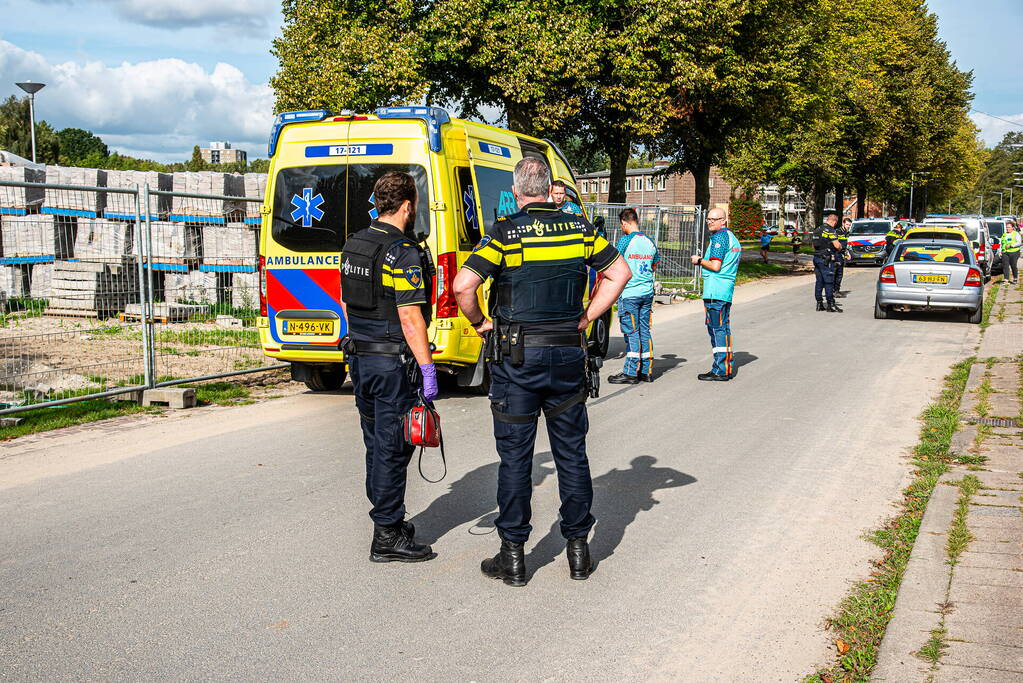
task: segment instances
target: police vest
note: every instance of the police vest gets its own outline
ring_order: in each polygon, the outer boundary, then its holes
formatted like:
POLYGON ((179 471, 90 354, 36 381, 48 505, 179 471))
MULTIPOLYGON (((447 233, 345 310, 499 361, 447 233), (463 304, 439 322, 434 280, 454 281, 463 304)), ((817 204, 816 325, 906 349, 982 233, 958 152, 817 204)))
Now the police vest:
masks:
POLYGON ((1006 232, 1000 240, 1003 253, 1016 253, 1020 252, 1021 246, 1021 238, 1019 232, 1010 233, 1006 232))
MULTIPOLYGON (((367 228, 350 237, 345 244, 341 260, 342 298, 350 314, 372 320, 383 320, 393 323, 400 323, 395 299, 384 296, 383 269, 386 256, 391 247, 403 244, 418 250, 425 266, 423 270, 424 286, 427 292, 432 292, 431 271, 422 251, 410 238, 367 228)), ((428 304, 423 307, 423 315, 429 325, 431 310, 428 304)))
POLYGON ((557 322, 577 319, 584 313, 583 302, 587 280, 584 224, 577 217, 557 211, 551 212, 551 220, 539 219, 524 211, 499 220, 505 224, 505 235, 533 236, 537 238, 522 246, 522 265, 503 269, 496 280, 496 315, 505 323, 534 323, 557 322), (577 255, 566 258, 551 260, 540 259, 542 249, 579 244, 577 255))
POLYGON ((829 225, 824 225, 817 228, 812 235, 812 245, 815 252, 815 256, 830 257, 836 252, 832 243, 836 238, 829 225))

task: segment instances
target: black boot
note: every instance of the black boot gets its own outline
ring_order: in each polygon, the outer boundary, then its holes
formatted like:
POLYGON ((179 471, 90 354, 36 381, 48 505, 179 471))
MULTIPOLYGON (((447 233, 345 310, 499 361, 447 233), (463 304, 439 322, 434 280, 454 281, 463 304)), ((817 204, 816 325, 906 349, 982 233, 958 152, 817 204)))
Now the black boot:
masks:
POLYGON ((593 568, 588 543, 586 537, 581 537, 567 540, 566 550, 569 566, 571 579, 578 580, 584 580, 588 578, 591 573, 593 568))
POLYGON ((506 585, 520 587, 526 585, 526 571, 523 544, 502 540, 501 549, 496 556, 483 560, 481 564, 481 571, 490 578, 502 579, 506 585))
POLYGON ((823 301, 817 301, 816 310, 817 311, 826 311, 825 306, 823 301))
POLYGON ((411 523, 402 522, 395 525, 387 526, 375 525, 370 557, 372 562, 389 562, 393 561, 410 562, 419 562, 434 559, 436 555, 430 546, 416 543, 414 539, 414 528, 411 523))
POLYGON ((611 384, 635 384, 640 381, 637 375, 628 375, 623 372, 608 377, 607 382, 611 384))
POLYGON ((829 312, 836 312, 840 313, 844 311, 840 308, 835 301, 828 301, 826 310, 829 312))

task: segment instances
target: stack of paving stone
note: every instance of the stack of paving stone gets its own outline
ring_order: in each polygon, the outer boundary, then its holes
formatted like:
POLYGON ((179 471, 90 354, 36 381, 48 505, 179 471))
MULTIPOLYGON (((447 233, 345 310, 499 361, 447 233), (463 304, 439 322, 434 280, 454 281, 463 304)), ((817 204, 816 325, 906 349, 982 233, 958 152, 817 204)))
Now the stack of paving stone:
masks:
POLYGON ((123 310, 127 304, 139 302, 139 289, 135 266, 129 263, 120 264, 64 261, 54 263, 48 311, 103 317, 123 310))
POLYGON ((243 223, 229 223, 225 225, 202 225, 202 246, 203 264, 221 266, 254 266, 258 255, 257 248, 258 231, 243 223))
MULTIPOLYGON (((107 187, 132 189, 141 188, 148 184, 150 190, 171 191, 173 187, 173 178, 171 174, 152 171, 122 170, 107 171, 107 187)), ((130 218, 135 216, 136 210, 136 194, 107 193, 105 215, 112 217, 130 218)), ((170 209, 170 197, 154 194, 149 197, 149 211, 151 216, 160 217, 167 213, 170 209)))
POLYGON ((1 216, 0 221, 0 243, 2 247, 1 253, 6 258, 46 256, 60 258, 73 258, 77 218, 67 216, 43 214, 30 214, 21 216, 1 216))
MULTIPOLYGON (((180 193, 229 196, 243 196, 246 190, 243 175, 208 172, 202 172, 174 172, 173 177, 173 191, 180 193)), ((207 222, 200 219, 210 217, 223 220, 235 213, 241 211, 243 202, 228 200, 201 199, 175 196, 172 200, 171 214, 174 220, 185 220, 196 219, 196 222, 207 222)))
POLYGON ((32 298, 41 299, 48 299, 52 293, 52 284, 53 272, 55 267, 55 263, 38 263, 29 265, 30 271, 30 289, 29 294, 32 298))
MULTIPOLYGON (((265 195, 267 180, 267 173, 247 173, 244 177, 244 196, 248 198, 255 198, 262 199, 265 195)), ((253 202, 245 202, 245 215, 246 219, 258 219, 261 217, 260 212, 261 203, 253 202)))
MULTIPOLYGON (((48 188, 45 190, 44 211, 66 212, 70 215, 78 215, 92 217, 101 216, 104 211, 107 193, 101 191, 48 188)), ((46 168, 46 177, 45 182, 49 185, 59 184, 65 185, 105 187, 107 183, 107 171, 97 169, 54 166, 49 164, 46 168)))
POLYGON ((4 265, 0 267, 0 298, 11 299, 21 297, 25 294, 24 277, 23 266, 15 265, 4 265))
MULTIPOLYGON (((18 213, 37 210, 44 200, 44 190, 40 188, 31 188, 0 186, 0 213, 5 213, 3 209, 13 210, 18 213)), ((46 171, 17 166, 0 166, 0 181, 44 183, 46 179, 46 171)))
POLYGON ((259 293, 258 289, 259 281, 258 273, 232 273, 231 292, 231 304, 234 308, 249 309, 258 309, 259 305, 259 293))
POLYGON ((154 221, 150 223, 152 232, 151 243, 151 256, 154 263, 169 264, 184 264, 189 259, 194 259, 202 255, 201 240, 201 227, 178 222, 154 221))
POLYGON ((118 220, 79 218, 77 222, 77 232, 74 245, 74 254, 76 258, 87 260, 109 260, 120 261, 121 256, 132 253, 135 226, 134 222, 118 220))
POLYGON ((164 300, 175 303, 189 303, 216 304, 218 300, 218 273, 192 270, 184 273, 167 272, 164 277, 164 300))

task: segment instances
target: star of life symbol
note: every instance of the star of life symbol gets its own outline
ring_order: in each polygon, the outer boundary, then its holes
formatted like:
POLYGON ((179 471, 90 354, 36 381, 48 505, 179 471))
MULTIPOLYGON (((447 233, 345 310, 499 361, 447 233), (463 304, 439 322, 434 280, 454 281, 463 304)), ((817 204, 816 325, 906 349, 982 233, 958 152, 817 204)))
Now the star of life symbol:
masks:
POLYGON ((371 219, 375 220, 379 218, 379 213, 375 206, 375 193, 371 193, 368 199, 368 201, 372 207, 369 212, 371 219))
POLYGON ((292 220, 297 222, 300 221, 303 227, 311 227, 313 220, 320 221, 326 213, 320 207, 324 202, 322 195, 318 193, 314 197, 312 188, 304 188, 301 195, 295 194, 291 199, 291 203, 295 208, 291 213, 292 220))

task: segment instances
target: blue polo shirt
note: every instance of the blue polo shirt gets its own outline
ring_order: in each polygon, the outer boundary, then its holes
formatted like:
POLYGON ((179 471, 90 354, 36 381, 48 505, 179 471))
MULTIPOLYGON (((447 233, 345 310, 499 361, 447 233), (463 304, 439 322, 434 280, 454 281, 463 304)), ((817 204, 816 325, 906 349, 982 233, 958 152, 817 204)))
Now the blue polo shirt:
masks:
POLYGON ((622 235, 615 246, 622 255, 632 274, 631 278, 620 296, 621 299, 654 296, 654 275, 655 267, 660 259, 656 245, 651 238, 638 231, 633 233, 622 235))
POLYGON ((722 262, 719 270, 715 272, 706 268, 702 268, 703 285, 703 299, 711 299, 731 302, 742 250, 741 244, 729 228, 725 227, 711 234, 710 242, 704 258, 711 261, 716 260, 722 262))

